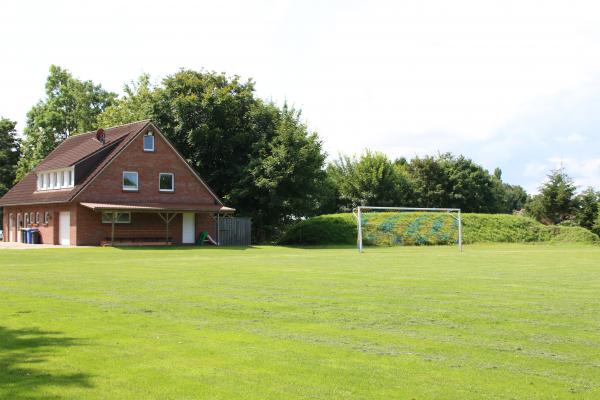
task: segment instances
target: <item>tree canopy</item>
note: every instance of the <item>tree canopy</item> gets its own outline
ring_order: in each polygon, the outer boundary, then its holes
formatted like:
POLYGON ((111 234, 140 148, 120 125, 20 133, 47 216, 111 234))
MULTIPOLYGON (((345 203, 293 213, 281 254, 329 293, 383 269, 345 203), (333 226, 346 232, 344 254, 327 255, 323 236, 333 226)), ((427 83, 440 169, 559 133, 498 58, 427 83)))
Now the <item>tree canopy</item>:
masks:
POLYGON ((0 197, 4 195, 12 186, 15 180, 17 163, 20 157, 20 141, 18 140, 16 130, 15 131, 16 122, 0 117, 0 197))
POLYGON ((412 203, 413 188, 404 167, 399 164, 395 164, 384 154, 367 150, 359 158, 341 155, 338 159, 329 164, 327 171, 331 180, 336 186, 340 211, 346 211, 358 205, 374 205, 383 206, 404 205, 412 203))
POLYGON ((92 130, 97 127, 97 117, 108 106, 112 103, 116 95, 103 89, 100 85, 96 85, 91 81, 82 81, 74 78, 68 70, 52 65, 45 86, 46 97, 33 106, 27 114, 27 119, 22 146, 23 155, 18 164, 17 173, 17 180, 21 179, 42 160, 59 144, 68 137, 74 134, 92 130))
POLYGON ((569 177, 563 169, 555 169, 549 174, 546 181, 540 188, 540 193, 532 198, 530 202, 527 203, 526 208, 527 212, 541 222, 549 224, 557 224, 569 219, 574 215, 575 207, 575 197, 576 187, 571 177, 569 177))
POLYGON ((280 107, 255 97, 253 80, 242 81, 239 77, 204 71, 182 70, 168 76, 158 85, 151 85, 149 76, 144 75, 136 82, 125 86, 125 95, 118 99, 101 114, 98 119, 105 127, 147 118, 152 118, 175 146, 213 189, 242 215, 252 216, 256 237, 262 240, 275 236, 282 225, 294 219, 313 215, 321 202, 321 183, 324 178, 325 155, 317 135, 302 122, 300 112, 284 105, 280 107))

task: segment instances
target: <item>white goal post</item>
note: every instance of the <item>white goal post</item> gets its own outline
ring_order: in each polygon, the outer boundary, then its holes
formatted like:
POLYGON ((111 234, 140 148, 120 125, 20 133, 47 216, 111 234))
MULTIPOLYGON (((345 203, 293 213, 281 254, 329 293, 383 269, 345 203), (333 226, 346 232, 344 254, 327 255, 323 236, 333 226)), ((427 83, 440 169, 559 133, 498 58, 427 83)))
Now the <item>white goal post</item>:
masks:
POLYGON ((369 206, 360 206, 353 209, 353 213, 357 220, 357 244, 359 253, 362 253, 363 249, 362 226, 362 214, 363 210, 396 211, 421 212, 446 212, 452 216, 457 221, 458 227, 458 237, 457 246, 462 253, 462 232, 461 209, 457 208, 429 208, 407 207, 391 207, 369 206))

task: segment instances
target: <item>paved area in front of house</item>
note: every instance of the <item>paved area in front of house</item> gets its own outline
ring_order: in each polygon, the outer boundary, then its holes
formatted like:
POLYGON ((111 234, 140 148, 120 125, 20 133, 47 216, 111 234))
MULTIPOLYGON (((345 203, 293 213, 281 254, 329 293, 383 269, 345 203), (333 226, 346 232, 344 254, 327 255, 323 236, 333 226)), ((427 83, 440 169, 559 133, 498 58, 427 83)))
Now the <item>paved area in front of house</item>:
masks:
POLYGON ((68 246, 46 244, 28 244, 16 242, 0 242, 0 250, 6 249, 21 250, 25 250, 51 248, 74 248, 78 246, 68 246))

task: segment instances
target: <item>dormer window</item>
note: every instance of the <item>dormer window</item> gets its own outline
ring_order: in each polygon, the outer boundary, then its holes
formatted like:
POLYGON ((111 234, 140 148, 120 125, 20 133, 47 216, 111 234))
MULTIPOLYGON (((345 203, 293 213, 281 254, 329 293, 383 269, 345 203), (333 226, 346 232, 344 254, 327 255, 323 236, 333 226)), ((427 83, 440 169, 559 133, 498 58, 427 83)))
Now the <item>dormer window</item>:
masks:
POLYGON ((64 168, 64 169, 48 171, 39 172, 37 175, 37 190, 41 191, 63 189, 72 188, 74 185, 74 171, 73 167, 64 168))
POLYGON ((154 150, 154 134, 152 130, 149 130, 143 137, 143 150, 146 152, 153 152, 154 150))

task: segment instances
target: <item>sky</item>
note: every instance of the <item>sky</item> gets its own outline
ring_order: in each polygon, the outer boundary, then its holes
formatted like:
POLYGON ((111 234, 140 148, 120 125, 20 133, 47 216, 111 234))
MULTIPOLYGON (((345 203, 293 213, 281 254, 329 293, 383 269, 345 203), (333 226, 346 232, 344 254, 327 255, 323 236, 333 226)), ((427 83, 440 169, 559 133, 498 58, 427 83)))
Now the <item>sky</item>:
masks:
POLYGON ((77 78, 102 84, 105 89, 121 93, 124 84, 147 72, 157 81, 181 68, 212 70, 255 80, 258 97, 281 103, 285 101, 301 109, 309 128, 318 132, 331 160, 342 154, 360 154, 365 148, 386 153, 392 158, 421 156, 447 152, 463 154, 491 170, 500 166, 505 182, 522 185, 533 194, 551 169, 563 166, 582 190, 590 184, 600 190, 600 1, 465 0, 367 1, 99 1, 95 2, 4 0, 0 4, 0 72, 0 116, 18 121, 17 129, 22 131, 28 110, 44 95, 44 86, 50 64, 64 66, 77 78))

